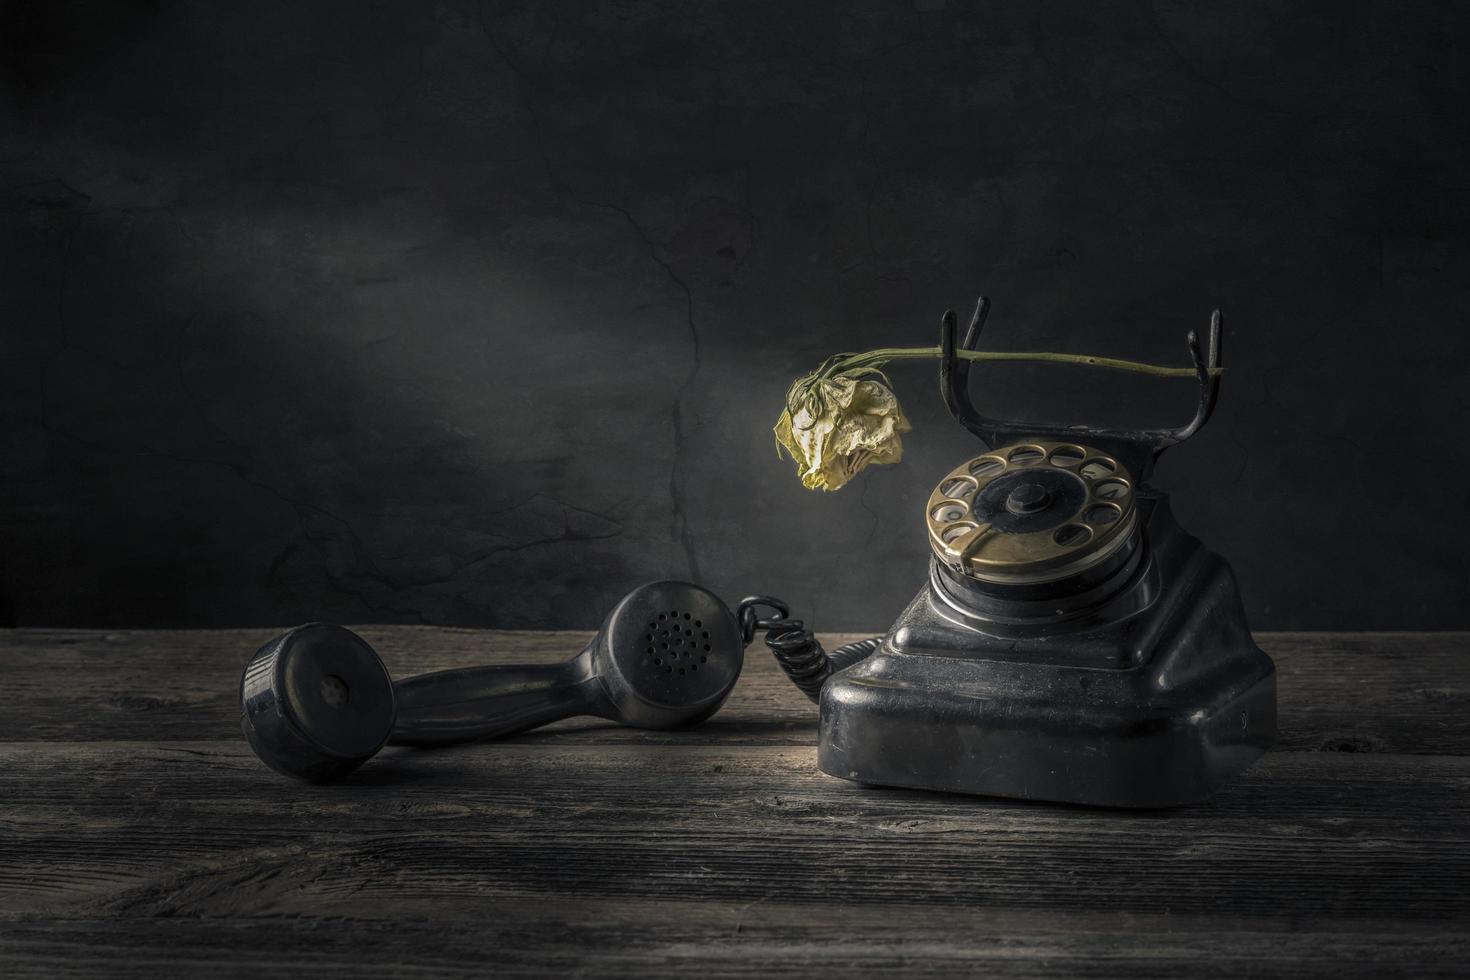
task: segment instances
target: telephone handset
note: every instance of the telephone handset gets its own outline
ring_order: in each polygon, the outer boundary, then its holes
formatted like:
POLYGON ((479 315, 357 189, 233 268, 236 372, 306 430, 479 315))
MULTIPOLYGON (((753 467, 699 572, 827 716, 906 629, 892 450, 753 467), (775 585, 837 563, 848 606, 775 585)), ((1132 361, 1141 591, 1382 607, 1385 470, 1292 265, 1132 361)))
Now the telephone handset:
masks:
MULTIPOLYGON (((716 595, 694 584, 666 580, 640 586, 616 605, 593 640, 574 658, 556 665, 501 665, 444 670, 394 682, 372 646, 347 628, 321 623, 298 626, 261 647, 243 670, 240 692, 242 730, 255 753, 276 772, 315 783, 348 775, 386 745, 435 746, 503 737, 570 717, 588 715, 644 729, 671 729, 699 723, 716 712, 733 689, 742 667, 744 649, 760 630, 786 637, 786 656, 810 694, 831 671, 821 650, 777 599, 751 596, 733 613, 716 595), (763 605, 780 613, 777 619, 758 620, 754 609, 763 605), (807 638, 805 644, 791 644, 798 633, 807 638)), ((854 653, 838 651, 841 665, 853 663, 854 653)))
POLYGON ((733 688, 743 664, 742 633, 734 615, 717 596, 693 584, 665 580, 638 587, 615 606, 592 641, 577 656, 559 665, 492 666, 446 670, 394 682, 376 653, 364 640, 345 628, 320 623, 297 627, 260 648, 244 670, 240 692, 243 731, 257 755, 281 774, 318 782, 344 777, 388 744, 430 746, 501 737, 573 716, 590 715, 641 728, 666 729, 696 723, 715 713, 733 688))

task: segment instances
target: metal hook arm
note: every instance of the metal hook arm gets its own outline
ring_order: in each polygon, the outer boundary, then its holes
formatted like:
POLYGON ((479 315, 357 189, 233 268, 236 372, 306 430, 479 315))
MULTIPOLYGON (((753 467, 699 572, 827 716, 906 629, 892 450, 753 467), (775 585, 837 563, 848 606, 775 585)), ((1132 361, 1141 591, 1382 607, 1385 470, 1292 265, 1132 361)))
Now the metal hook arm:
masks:
POLYGON ((1157 452, 1184 441, 1196 433, 1207 423, 1213 412, 1218 399, 1220 376, 1216 369, 1221 368, 1222 312, 1217 308, 1211 315, 1208 344, 1208 359, 1202 358, 1198 336, 1195 331, 1190 331, 1187 340, 1191 359, 1195 368, 1199 391, 1196 412, 1192 421, 1186 425, 1167 431, 1157 452))
MULTIPOLYGON (((953 310, 946 310, 942 319, 940 370, 941 394, 950 413, 971 432, 988 443, 992 437, 990 421, 978 413, 971 400, 968 387, 971 362, 956 357, 957 316, 953 310)), ((981 295, 960 349, 975 350, 991 307, 988 298, 981 295)))
POLYGON ((957 350, 975 350, 990 310, 989 298, 981 296, 962 344, 956 347, 957 317, 953 310, 946 310, 942 319, 939 374, 942 398, 952 416, 991 449, 1026 436, 1091 441, 1098 447, 1121 453, 1140 480, 1148 478, 1158 454, 1196 434, 1210 418, 1218 399, 1221 366, 1222 314, 1217 308, 1211 318, 1207 357, 1202 351, 1197 333, 1190 331, 1187 341, 1198 387, 1198 399, 1194 418, 1184 426, 1165 429, 1122 430, 1081 425, 1070 426, 991 418, 976 410, 967 387, 972 362, 957 357, 957 350))

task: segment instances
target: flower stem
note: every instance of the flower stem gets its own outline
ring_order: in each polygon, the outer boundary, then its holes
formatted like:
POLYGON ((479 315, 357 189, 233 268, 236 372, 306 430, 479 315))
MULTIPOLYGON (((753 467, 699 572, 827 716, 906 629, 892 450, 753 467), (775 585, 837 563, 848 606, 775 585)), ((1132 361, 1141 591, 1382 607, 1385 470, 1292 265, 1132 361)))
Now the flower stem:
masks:
MULTIPOLYGON (((1107 357, 1049 352, 999 352, 956 350, 957 357, 971 361, 1021 361, 1063 363, 1105 368, 1163 377, 1196 377, 1194 367, 1169 367, 1107 357)), ((912 348, 882 348, 832 360, 821 374, 826 379, 855 368, 875 367, 894 360, 907 359, 938 358, 941 354, 941 347, 933 346, 912 348)), ((1221 374, 1224 368, 1209 368, 1209 374, 1221 374)))

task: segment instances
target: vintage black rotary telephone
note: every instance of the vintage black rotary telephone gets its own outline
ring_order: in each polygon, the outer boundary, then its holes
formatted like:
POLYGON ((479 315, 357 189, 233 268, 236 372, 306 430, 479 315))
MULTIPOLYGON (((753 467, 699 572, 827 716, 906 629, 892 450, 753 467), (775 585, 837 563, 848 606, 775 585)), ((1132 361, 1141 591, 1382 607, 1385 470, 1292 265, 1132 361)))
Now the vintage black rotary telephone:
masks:
MULTIPOLYGON (((370 646, 346 629, 320 624, 299 627, 261 648, 245 669, 241 685, 242 728, 258 756, 281 773, 319 782, 347 774, 386 744, 430 745, 498 737, 582 713, 656 730, 696 723, 717 711, 739 676, 744 649, 759 632, 795 685, 820 706, 819 767, 828 774, 865 783, 1104 806, 1157 807, 1198 801, 1261 754, 1275 738, 1275 665, 1252 642, 1231 569, 1175 523, 1165 494, 1146 485, 1158 455, 1200 430, 1219 397, 1220 312, 1212 317, 1206 357, 1193 331, 1187 339, 1199 389, 1194 419, 1178 429, 1126 430, 990 419, 973 408, 967 389, 970 362, 956 356, 956 316, 942 318, 940 377, 942 395, 953 416, 990 448, 946 474, 926 503, 925 521, 932 557, 928 581, 887 633, 827 652, 781 600, 750 596, 732 613, 714 594, 688 583, 660 582, 640 587, 618 604, 592 643, 570 662, 555 666, 498 666, 445 671, 394 683, 370 646)), ((975 350, 990 307, 982 297, 961 346, 975 350)))
MULTIPOLYGON (((1232 570, 1175 522, 1166 495, 1146 484, 1159 454, 1198 432, 1213 412, 1220 384, 1221 316, 1214 312, 1205 356, 1193 331, 1187 338, 1199 390, 1195 418, 1181 428, 1137 431, 992 419, 975 410, 967 390, 970 362, 956 356, 956 318, 952 310, 942 318, 940 388, 951 414, 990 449, 943 476, 926 504, 925 523, 932 556, 928 581, 884 637, 825 655, 807 630, 780 625, 786 611, 778 603, 766 640, 801 689, 820 704, 819 768, 832 775, 865 783, 1128 808, 1166 806, 1200 800, 1264 752, 1276 737, 1275 665, 1251 640, 1232 570)), ((982 297, 961 346, 975 350, 990 307, 982 297)))

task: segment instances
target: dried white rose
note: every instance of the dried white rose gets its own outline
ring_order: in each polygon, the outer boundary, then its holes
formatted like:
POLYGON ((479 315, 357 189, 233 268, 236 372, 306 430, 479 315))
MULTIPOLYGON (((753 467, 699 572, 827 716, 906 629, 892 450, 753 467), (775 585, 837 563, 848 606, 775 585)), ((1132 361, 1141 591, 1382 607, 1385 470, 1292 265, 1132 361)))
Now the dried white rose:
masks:
POLYGON ((820 379, 810 376, 793 385, 785 408, 774 429, 777 444, 796 460, 801 481, 807 489, 837 490, 868 465, 898 463, 902 457, 901 433, 911 430, 895 395, 881 374, 871 370, 863 372, 883 380, 850 374, 820 379))

